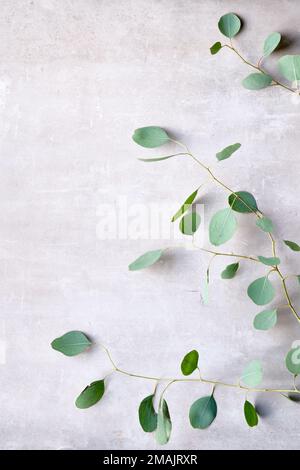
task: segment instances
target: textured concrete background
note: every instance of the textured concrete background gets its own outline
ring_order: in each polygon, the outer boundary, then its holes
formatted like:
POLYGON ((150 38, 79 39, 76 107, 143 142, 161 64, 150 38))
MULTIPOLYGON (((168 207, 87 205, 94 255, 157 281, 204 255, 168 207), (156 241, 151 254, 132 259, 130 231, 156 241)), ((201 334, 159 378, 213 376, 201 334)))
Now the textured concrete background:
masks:
MULTIPOLYGON (((258 310, 245 294, 249 282, 265 272, 264 268, 243 263, 238 278, 223 282, 218 275, 228 260, 215 260, 213 267, 210 305, 204 308, 199 295, 209 257, 189 250, 172 251, 157 267, 138 273, 129 273, 126 265, 146 250, 168 245, 167 240, 100 240, 102 204, 111 204, 113 213, 121 196, 130 205, 181 201, 206 178, 191 161, 173 160, 150 166, 137 161, 137 156, 150 156, 156 152, 138 148, 131 140, 132 129, 146 125, 162 125, 187 143, 207 164, 215 165, 215 152, 234 142, 242 142, 242 148, 233 158, 218 165, 216 172, 237 190, 249 190, 255 195, 262 210, 274 220, 277 237, 300 241, 298 226, 299 166, 299 99, 278 88, 249 93, 239 85, 249 69, 226 49, 212 58, 208 47, 221 37, 216 26, 219 16, 233 10, 244 19, 244 29, 235 42, 251 60, 257 60, 266 35, 275 30, 285 34, 292 44, 267 61, 267 68, 276 72, 274 60, 286 53, 300 50, 300 13, 298 0, 235 1, 193 0, 0 0, 0 80, 1 146, 0 197, 1 217, 1 312, 0 332, 1 406, 0 444, 2 448, 149 449, 157 448, 153 436, 141 432, 137 418, 138 403, 153 390, 153 383, 118 375, 109 378, 104 400, 86 412, 74 408, 74 399, 84 386, 109 372, 109 363, 98 347, 73 359, 52 351, 49 345, 54 338, 71 329, 82 329, 94 339, 107 345, 119 366, 130 371, 152 375, 178 375, 181 358, 191 348, 198 348, 203 376, 235 381, 248 360, 261 358, 265 369, 263 386, 290 387, 291 379, 284 366, 284 357, 293 340, 300 338, 300 329, 287 311, 281 311, 278 324, 271 332, 259 332, 252 329, 252 320, 258 310)), ((196 431, 188 425, 189 404, 210 391, 210 387, 194 384, 174 384, 166 394, 173 423, 173 433, 167 449, 261 448, 299 448, 299 407, 279 396, 250 395, 260 408, 263 417, 257 429, 246 428, 242 410, 244 394, 234 390, 217 388, 218 418, 207 431, 196 431)), ((270 248, 263 234, 258 233, 251 217, 239 216, 239 233, 223 249, 270 256, 270 248)), ((226 205, 226 194, 210 185, 204 195, 206 222, 214 211, 226 205)), ((279 246, 284 271, 299 272, 299 256, 279 246)), ((300 290, 291 279, 290 285, 297 302, 300 290)), ((279 292, 278 303, 284 302, 279 292)))

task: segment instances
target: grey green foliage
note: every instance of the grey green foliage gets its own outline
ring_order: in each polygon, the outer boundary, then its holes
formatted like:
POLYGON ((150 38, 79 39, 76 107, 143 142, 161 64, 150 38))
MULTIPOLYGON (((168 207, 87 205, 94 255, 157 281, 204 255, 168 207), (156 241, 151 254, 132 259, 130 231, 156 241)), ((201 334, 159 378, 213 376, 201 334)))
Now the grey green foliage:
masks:
POLYGON ((159 405, 158 413, 157 418, 157 427, 155 431, 155 436, 158 443, 162 445, 166 444, 169 441, 171 433, 172 428, 172 424, 168 407, 167 403, 165 399, 161 399, 159 405))
POLYGON ((143 147, 149 148, 153 148, 158 147, 168 142, 170 138, 165 130, 160 127, 156 126, 150 126, 146 127, 143 127, 135 130, 132 137, 135 143, 143 147))
POLYGON ((254 319, 253 326, 258 330, 268 330, 274 326, 277 322, 277 309, 273 309, 269 310, 265 310, 257 314, 254 319))
POLYGON ((259 90, 268 87, 272 82, 272 78, 271 76, 264 73, 258 72, 260 73, 252 73, 245 78, 242 82, 242 83, 244 87, 245 88, 249 90, 259 90))
POLYGON ((197 230, 198 229, 201 222, 201 218, 199 214, 198 213, 193 211, 193 212, 183 216, 180 222, 179 226, 180 230, 183 234, 192 236, 197 230))
POLYGON ((275 51, 275 50, 278 46, 281 40, 281 34, 277 32, 273 32, 267 37, 264 43, 263 52, 264 57, 266 57, 270 55, 271 53, 275 51))
POLYGON ((52 348, 58 351, 67 356, 73 356, 77 355, 81 353, 90 347, 92 343, 85 334, 80 331, 71 331, 53 340, 51 344, 52 348))
POLYGON ((219 21, 218 24, 219 29, 222 34, 229 38, 232 38, 237 35, 240 30, 241 26, 241 21, 239 17, 233 13, 229 13, 222 16, 219 21))
POLYGON ((284 77, 288 80, 292 82, 300 80, 300 55, 288 55, 281 57, 278 62, 278 66, 280 71, 284 77))
POLYGON ((189 375, 193 373, 198 367, 199 354, 197 350, 192 350, 184 356, 184 357, 181 364, 181 370, 184 376, 185 375, 189 375))
POLYGON ((244 191, 237 191, 229 196, 228 201, 228 203, 233 210, 237 212, 244 213, 249 213, 256 212, 258 209, 256 201, 254 197, 251 193, 244 191))
POLYGON ((255 304, 260 305, 265 305, 271 302, 275 295, 275 290, 273 286, 267 276, 259 278, 252 282, 249 286, 247 291, 248 295, 255 304))
POLYGON ((105 389, 105 387, 104 380, 99 380, 94 382, 93 382, 83 390, 79 396, 77 398, 75 404, 77 408, 83 409, 88 408, 96 404, 102 397, 104 393, 105 389))
POLYGON ((227 208, 228 209, 223 209, 217 212, 212 218, 209 225, 209 237, 210 241, 213 245, 218 246, 226 242, 231 239, 235 232, 237 226, 237 222, 235 217, 231 209, 227 208))
POLYGON ((288 353, 285 361, 287 369, 294 375, 296 375, 300 374, 300 346, 296 346, 296 347, 291 349, 288 353))
POLYGON ((259 261, 263 264, 269 266, 275 266, 280 264, 280 259, 277 257, 270 257, 258 256, 259 261))
POLYGON ((250 402, 246 400, 244 404, 244 413, 245 419, 249 427, 253 427, 257 425, 258 423, 258 416, 257 412, 255 408, 250 402))
POLYGON ((190 422, 193 428, 204 429, 210 426, 212 422, 213 422, 217 415, 217 404, 215 400, 213 395, 209 395, 211 396, 206 396, 199 399, 195 401, 192 405, 190 409, 189 416, 190 422))
POLYGON ((298 251, 296 252, 300 251, 300 246, 296 243, 292 241, 286 240, 284 240, 284 243, 293 251, 298 251))
POLYGON ((153 406, 154 394, 153 394, 144 398, 141 403, 140 403, 138 412, 140 425, 145 432, 154 432, 157 427, 157 414, 153 406))
POLYGON ((191 194, 190 194, 182 205, 172 218, 171 221, 173 222, 175 221, 185 213, 190 207, 193 203, 196 198, 198 193, 198 189, 197 189, 191 194))
POLYGON ((250 362, 245 368, 241 377, 241 381, 246 385, 250 387, 256 387, 261 383, 263 375, 262 365, 261 365, 260 361, 256 360, 250 362))
POLYGON ((129 265, 129 270, 131 271, 135 271, 143 269, 149 267, 158 261, 161 257, 164 251, 163 249, 158 249, 160 250, 155 250, 147 252, 139 257, 133 262, 129 265))
POLYGON ((234 263, 230 264, 222 271, 221 276, 222 279, 231 279, 235 276, 237 272, 239 267, 239 263, 234 263))
POLYGON ((266 217, 262 217, 256 221, 256 225, 263 231, 269 233, 271 233, 273 230, 273 224, 271 220, 270 219, 266 217))
POLYGON ((226 147, 222 150, 216 154, 217 159, 220 161, 227 159, 242 146, 241 145, 240 143, 236 143, 226 147))

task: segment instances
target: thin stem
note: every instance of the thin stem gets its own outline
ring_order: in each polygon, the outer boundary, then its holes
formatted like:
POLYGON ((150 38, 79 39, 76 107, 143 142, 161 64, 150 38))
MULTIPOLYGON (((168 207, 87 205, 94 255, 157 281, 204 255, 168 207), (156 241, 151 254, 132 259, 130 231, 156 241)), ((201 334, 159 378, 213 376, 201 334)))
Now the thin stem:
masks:
POLYGON ((233 253, 215 252, 215 251, 199 247, 200 250, 205 252, 213 254, 215 256, 220 256, 233 257, 250 260, 256 262, 260 263, 260 261, 254 257, 243 255, 233 253))

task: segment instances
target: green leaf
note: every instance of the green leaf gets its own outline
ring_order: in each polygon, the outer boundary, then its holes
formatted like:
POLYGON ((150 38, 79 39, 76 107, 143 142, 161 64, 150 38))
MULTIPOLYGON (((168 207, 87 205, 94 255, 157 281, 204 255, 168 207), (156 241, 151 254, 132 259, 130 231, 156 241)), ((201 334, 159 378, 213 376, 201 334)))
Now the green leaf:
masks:
POLYGON ((155 432, 155 436, 158 443, 162 445, 166 444, 169 441, 171 433, 172 428, 172 424, 168 408, 167 403, 164 399, 161 399, 160 401, 157 419, 157 427, 155 432))
POLYGON ((272 221, 268 218, 267 217, 263 217, 259 219, 258 219, 256 223, 256 224, 259 228, 265 232, 271 233, 273 230, 273 225, 272 221))
POLYGON ((155 411, 153 404, 154 396, 156 395, 152 394, 143 399, 141 403, 140 404, 138 412, 139 416, 139 421, 142 428, 145 432, 154 432, 157 427, 157 414, 155 411))
POLYGON ((233 210, 240 213, 247 213, 256 212, 258 209, 256 201, 254 197, 251 193, 244 191, 239 191, 231 194, 228 199, 228 203, 233 210))
POLYGON ((211 396, 206 396, 199 399, 194 402, 191 407, 189 413, 189 417, 191 425, 194 428, 205 429, 210 426, 216 417, 217 413, 217 404, 212 394, 211 396))
POLYGON ((218 53, 221 49, 222 47, 221 42, 217 42, 213 44, 214 45, 210 47, 210 51, 212 55, 214 55, 218 53))
POLYGON ((300 374, 300 346, 295 347, 297 348, 292 348, 288 353, 285 361, 287 369, 294 375, 296 375, 300 374))
POLYGON ((259 261, 263 264, 269 266, 276 266, 280 264, 280 259, 277 257, 270 257, 258 256, 259 261))
POLYGON ((158 147, 168 142, 170 138, 165 130, 157 126, 149 126, 147 127, 143 127, 135 130, 132 137, 134 141, 139 145, 143 147, 149 148, 153 148, 158 147))
POLYGON ((93 382, 83 390, 79 396, 77 398, 75 404, 77 408, 83 409, 88 408, 96 404, 102 397, 104 393, 105 389, 105 387, 104 380, 99 380, 94 382, 93 382))
POLYGON ((267 87, 271 84, 272 80, 272 77, 264 73, 250 73, 242 82, 242 84, 246 89, 251 90, 258 90, 263 89, 267 87))
POLYGON ((277 309, 273 309, 271 310, 266 310, 259 313, 255 316, 253 324, 255 329, 262 330, 268 330, 272 328, 277 322, 277 309))
POLYGON ((209 279, 208 274, 205 278, 202 291, 202 296, 203 304, 206 305, 209 303, 209 279))
POLYGON ((210 241, 213 245, 218 246, 228 241, 233 236, 237 226, 237 222, 235 217, 231 209, 223 209, 217 212, 212 218, 209 225, 209 237, 210 241))
POLYGON ((252 282, 249 286, 247 291, 248 295, 255 304, 260 305, 265 305, 271 302, 275 295, 275 290, 273 286, 267 277, 268 276, 266 276, 259 278, 252 282))
POLYGON ((193 373, 198 367, 199 354, 196 350, 192 350, 184 356, 184 357, 181 364, 181 370, 184 376, 185 375, 189 375, 193 373))
POLYGON ((285 78, 293 82, 296 81, 300 80, 300 55, 288 55, 281 57, 278 62, 278 66, 280 71, 285 78))
POLYGON ((296 243, 292 241, 286 240, 284 240, 284 242, 291 250, 296 251, 300 251, 300 246, 296 243))
POLYGON ((253 427, 257 425, 258 423, 258 416, 255 408, 250 402, 246 400, 244 404, 244 413, 245 419, 247 423, 250 427, 253 427))
POLYGON ((270 55, 278 46, 281 40, 281 34, 277 32, 273 32, 267 37, 264 43, 263 52, 264 57, 266 57, 270 55))
POLYGON ((232 279, 235 275, 239 267, 239 263, 234 263, 229 265, 225 268, 226 269, 222 271, 221 276, 222 279, 232 279))
POLYGON ((51 344, 52 348, 62 353, 67 356, 73 356, 77 355, 81 353, 91 346, 91 342, 85 335, 85 334, 79 331, 70 331, 62 336, 57 338, 53 340, 51 344))
POLYGON ((221 151, 216 154, 216 156, 219 161, 224 160, 228 158, 241 147, 241 145, 240 143, 237 143, 230 145, 225 148, 221 151))
POLYGON ((184 216, 182 218, 179 225, 180 230, 183 234, 188 235, 193 235, 197 230, 201 222, 201 218, 199 214, 195 212, 191 212, 191 213, 184 216))
POLYGON ((220 32, 224 35, 229 38, 233 38, 240 30, 241 26, 241 22, 239 17, 236 15, 232 13, 228 13, 221 17, 218 23, 218 25, 220 32))
POLYGON ((170 158, 172 158, 178 156, 186 155, 186 153, 182 153, 183 152, 179 153, 173 154, 172 155, 156 157, 152 158, 138 158, 139 161, 148 162, 154 162, 166 160, 170 158))
POLYGON ((255 387, 259 385, 261 383, 263 375, 262 367, 260 361, 256 360, 254 360, 247 365, 243 372, 241 379, 244 383, 246 385, 249 387, 255 387))
POLYGON ((172 218, 171 221, 172 222, 176 221, 177 219, 187 211, 194 201, 197 195, 198 191, 198 189, 197 189, 190 195, 187 198, 180 208, 172 218))
POLYGON ((155 250, 147 252, 139 257, 133 262, 129 265, 129 269, 130 271, 134 271, 146 268, 152 265, 158 261, 161 257, 163 253, 164 249, 158 249, 160 250, 155 250))

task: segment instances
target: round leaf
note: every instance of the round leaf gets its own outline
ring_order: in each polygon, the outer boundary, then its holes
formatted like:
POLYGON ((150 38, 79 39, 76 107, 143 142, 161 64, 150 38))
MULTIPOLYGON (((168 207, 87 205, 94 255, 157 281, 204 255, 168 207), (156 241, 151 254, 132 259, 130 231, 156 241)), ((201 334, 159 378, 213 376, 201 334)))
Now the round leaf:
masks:
POLYGON ((211 46, 210 51, 212 55, 215 55, 216 54, 221 50, 222 46, 220 42, 217 42, 211 46))
POLYGON ((199 214, 195 212, 191 212, 191 213, 184 216, 182 218, 179 225, 180 230, 183 234, 188 235, 193 235, 197 230, 200 224, 201 220, 201 218, 199 214))
POLYGON ((102 397, 104 393, 105 389, 104 380, 101 380, 93 382, 90 385, 85 388, 77 398, 75 404, 77 408, 83 409, 88 408, 96 404, 102 397))
POLYGON ((52 348, 58 351, 67 356, 73 356, 77 355, 81 353, 91 346, 91 341, 87 338, 85 334, 79 331, 70 331, 62 336, 57 338, 53 340, 51 344, 52 348))
POLYGON ((277 309, 273 309, 271 310, 266 310, 259 313, 255 316, 253 324, 256 329, 261 330, 268 330, 274 326, 277 322, 277 309))
POLYGON ((258 219, 256 223, 256 224, 259 228, 265 232, 267 232, 271 233, 273 230, 273 225, 272 221, 268 218, 267 217, 263 217, 259 219, 258 219))
POLYGON ((139 416, 139 421, 142 428, 145 432, 153 432, 157 427, 157 414, 154 409, 153 403, 154 397, 154 395, 152 394, 143 399, 141 403, 140 404, 138 412, 139 416))
POLYGON ((164 250, 160 249, 161 250, 155 250, 147 252, 146 253, 142 255, 129 265, 129 269, 130 271, 134 271, 146 268, 152 265, 159 260, 162 255, 164 250))
POLYGON ((267 37, 264 43, 263 51, 263 55, 266 57, 270 55, 278 46, 281 40, 281 34, 277 32, 273 32, 267 37))
POLYGON ((244 406, 244 413, 245 419, 247 423, 250 427, 253 427, 257 425, 258 423, 258 416, 255 408, 250 402, 246 400, 244 406))
POLYGON ((216 156, 219 161, 224 160, 228 158, 241 147, 241 145, 240 143, 237 143, 230 145, 225 148, 221 151, 216 154, 216 156))
POLYGON ((217 404, 213 396, 206 396, 199 399, 194 402, 190 408, 189 417, 191 425, 194 428, 205 429, 210 426, 216 417, 217 413, 217 404))
POLYGON ((300 346, 297 347, 292 349, 288 352, 288 353, 286 357, 286 366, 289 371, 294 375, 296 375, 300 374, 300 346))
POLYGON ((186 354, 182 361, 181 366, 181 370, 184 376, 185 374, 186 376, 191 374, 197 369, 198 365, 199 355, 197 351, 193 350, 186 354))
POLYGON ((241 213, 247 213, 256 212, 258 209, 256 201, 254 197, 251 193, 244 191, 239 191, 231 194, 228 199, 228 202, 231 208, 235 211, 241 213))
POLYGON ((158 443, 162 445, 166 444, 169 441, 171 433, 172 428, 172 424, 167 404, 167 403, 164 399, 160 401, 160 402, 157 419, 157 427, 155 432, 155 436, 158 443))
POLYGON ((284 77, 292 82, 300 80, 300 55, 287 55, 282 57, 281 57, 278 62, 278 66, 280 71, 284 77))
POLYGON ((253 361, 247 365, 243 372, 241 379, 244 383, 246 385, 250 387, 255 387, 259 385, 261 383, 263 375, 262 368, 260 361, 256 360, 253 361))
POLYGON ((284 240, 284 242, 291 250, 296 251, 300 251, 300 246, 296 243, 292 241, 286 240, 284 240))
POLYGON ((143 127, 135 130, 132 137, 135 142, 139 145, 143 147, 149 148, 153 148, 158 147, 168 142, 170 139, 166 131, 160 127, 154 126, 149 126, 147 127, 143 127))
POLYGON ((280 259, 277 257, 270 257, 258 256, 259 261, 263 264, 269 266, 276 266, 280 264, 280 259))
POLYGON ((235 217, 231 209, 224 209, 217 212, 212 218, 209 225, 209 237, 210 241, 213 245, 218 246, 226 242, 231 239, 235 231, 237 226, 237 222, 235 217))
POLYGON ((228 13, 221 17, 218 23, 218 25, 220 32, 224 35, 229 38, 233 38, 240 30, 241 26, 241 22, 239 17, 236 15, 232 13, 228 13))
POLYGON ((247 291, 248 295, 255 304, 260 305, 265 305, 271 302, 275 295, 275 290, 273 286, 267 277, 268 276, 266 276, 259 278, 252 282, 249 286, 247 291))
POLYGON ((272 77, 264 73, 252 73, 246 77, 242 82, 242 84, 246 89, 251 90, 258 90, 263 89, 267 87, 271 84, 272 80, 272 77))
POLYGON ((239 267, 239 263, 234 263, 229 265, 225 268, 226 269, 222 271, 221 276, 222 279, 232 279, 235 275, 239 267))

